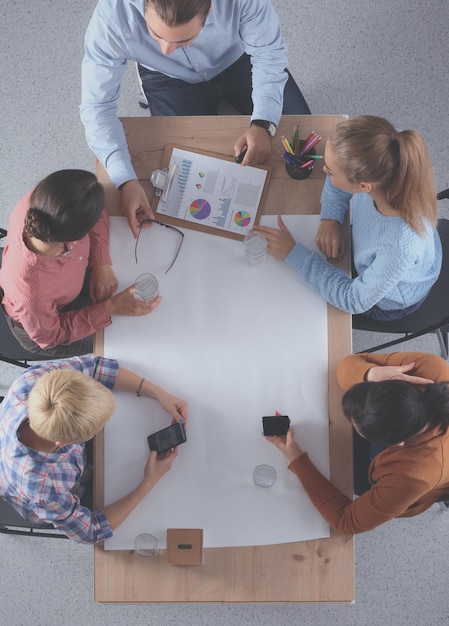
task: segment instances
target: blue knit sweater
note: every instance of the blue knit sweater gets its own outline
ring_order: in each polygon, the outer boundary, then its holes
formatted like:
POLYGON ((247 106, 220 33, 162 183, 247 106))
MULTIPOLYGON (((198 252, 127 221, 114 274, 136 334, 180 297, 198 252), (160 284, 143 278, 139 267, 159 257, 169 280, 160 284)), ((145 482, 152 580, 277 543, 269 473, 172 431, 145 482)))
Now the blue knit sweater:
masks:
POLYGON ((366 312, 375 305, 384 310, 401 310, 418 302, 424 298, 439 276, 442 258, 441 242, 437 232, 429 223, 424 235, 420 236, 407 225, 402 218, 382 215, 375 207, 372 199, 366 192, 352 195, 342 191, 332 185, 327 176, 321 198, 321 219, 332 219, 342 223, 351 203, 352 240, 353 262, 358 274, 353 280, 343 271, 336 268, 319 253, 310 251, 301 244, 296 244, 287 257, 286 262, 297 271, 303 280, 326 301, 344 311, 354 314, 366 312))

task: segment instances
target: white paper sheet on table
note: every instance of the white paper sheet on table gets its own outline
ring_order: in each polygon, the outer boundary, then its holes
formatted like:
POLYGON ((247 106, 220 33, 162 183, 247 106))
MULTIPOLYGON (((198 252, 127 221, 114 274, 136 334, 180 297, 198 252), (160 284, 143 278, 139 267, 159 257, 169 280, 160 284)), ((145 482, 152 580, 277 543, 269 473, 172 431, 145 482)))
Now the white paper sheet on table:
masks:
MULTIPOLYGON (((111 218, 111 252, 120 290, 132 284, 137 275, 147 270, 158 277, 163 302, 151 315, 142 318, 116 317, 105 333, 105 356, 118 359, 121 364, 189 401, 188 441, 182 445, 172 468, 105 543, 105 549, 132 549, 136 535, 145 531, 158 537, 160 548, 165 548, 166 528, 204 528, 204 547, 276 544, 329 536, 329 528, 309 500, 296 477, 288 469, 285 457, 261 436, 260 417, 279 411, 290 416, 298 439, 320 471, 329 476, 327 381, 327 307, 285 263, 269 256, 263 264, 252 267, 245 261, 242 242, 186 229, 183 246, 174 267, 164 276, 177 242, 176 233, 156 226, 141 231, 137 266, 134 257, 134 240, 125 218, 111 218), (272 465, 278 474, 275 486, 265 489, 254 485, 252 473, 258 464, 272 465)), ((154 400, 117 392, 117 411, 105 427, 105 505, 130 492, 139 483, 148 454, 147 436, 170 423, 170 419, 154 400)), ((295 238, 313 248, 319 216, 286 216, 285 221, 295 238)), ((275 225, 275 217, 268 216, 261 223, 275 225)))

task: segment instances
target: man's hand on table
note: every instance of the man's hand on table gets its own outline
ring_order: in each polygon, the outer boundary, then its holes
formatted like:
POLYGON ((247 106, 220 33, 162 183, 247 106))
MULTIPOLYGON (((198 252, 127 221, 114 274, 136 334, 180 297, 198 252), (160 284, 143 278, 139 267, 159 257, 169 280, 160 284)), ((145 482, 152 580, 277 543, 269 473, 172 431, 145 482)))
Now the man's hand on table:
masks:
POLYGON ((247 165, 254 165, 265 162, 271 154, 271 139, 267 131, 263 128, 256 126, 251 126, 237 141, 234 146, 234 153, 236 157, 246 150, 245 156, 241 164, 244 166, 247 165))
POLYGON ((142 220, 146 218, 154 219, 154 214, 145 191, 138 180, 129 180, 121 186, 120 210, 127 219, 133 234, 134 238, 137 238, 137 233, 142 220))

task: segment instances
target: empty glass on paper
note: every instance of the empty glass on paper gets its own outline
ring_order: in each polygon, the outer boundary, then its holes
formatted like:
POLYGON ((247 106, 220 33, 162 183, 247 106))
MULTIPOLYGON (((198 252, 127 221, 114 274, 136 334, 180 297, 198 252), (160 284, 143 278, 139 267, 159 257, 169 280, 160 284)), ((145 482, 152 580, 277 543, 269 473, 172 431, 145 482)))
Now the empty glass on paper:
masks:
POLYGON ((267 488, 271 487, 275 484, 277 476, 275 468, 269 465, 262 464, 257 466, 256 467, 253 473, 253 477, 254 483, 258 486, 263 488, 267 488))
POLYGON ((152 302, 159 294, 159 287, 158 282, 155 276, 149 273, 145 273, 138 276, 134 284, 135 289, 134 296, 137 300, 148 302, 152 302))
POLYGON ((245 257, 251 265, 256 265, 264 261, 266 257, 267 247, 267 243, 265 237, 261 233, 255 232, 249 232, 245 237, 243 241, 245 257))
POLYGON ((135 540, 134 549, 136 553, 142 556, 156 556, 159 554, 158 539, 154 535, 143 533, 137 536, 135 540))

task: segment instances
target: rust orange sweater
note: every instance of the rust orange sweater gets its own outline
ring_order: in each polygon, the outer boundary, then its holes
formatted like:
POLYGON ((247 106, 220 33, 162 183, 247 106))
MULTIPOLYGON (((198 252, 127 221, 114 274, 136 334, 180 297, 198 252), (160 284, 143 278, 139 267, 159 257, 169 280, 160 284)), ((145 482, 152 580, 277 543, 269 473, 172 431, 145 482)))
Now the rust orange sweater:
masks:
MULTIPOLYGON (((386 448, 374 458, 369 469, 371 489, 353 501, 339 491, 318 471, 305 453, 298 457, 288 466, 298 477, 312 502, 331 527, 344 534, 353 534, 370 530, 395 517, 410 517, 423 512, 442 496, 449 493, 449 430, 443 435, 438 427, 415 436, 407 440, 404 446, 386 448)), ((362 382, 367 371, 375 365, 403 365, 416 361, 412 374, 430 379, 436 382, 449 381, 449 365, 442 359, 434 355, 415 352, 403 352, 388 354, 371 354, 351 355, 344 358, 338 367, 337 376, 340 385, 345 391, 358 382, 362 382)))

